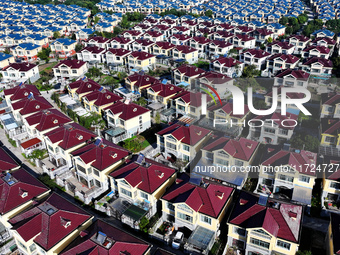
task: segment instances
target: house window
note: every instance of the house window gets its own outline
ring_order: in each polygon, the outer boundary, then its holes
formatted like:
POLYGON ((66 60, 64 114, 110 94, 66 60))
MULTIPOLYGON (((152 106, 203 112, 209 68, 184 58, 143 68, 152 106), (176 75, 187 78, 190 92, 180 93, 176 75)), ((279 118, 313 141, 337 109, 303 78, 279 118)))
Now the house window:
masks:
POLYGON ((289 250, 290 250, 291 244, 280 240, 277 240, 277 244, 276 245, 281 248, 283 248, 289 250))
POLYGON ((77 74, 77 70, 72 70, 72 74, 77 74))
POLYGON ((336 140, 335 139, 334 137, 326 136, 325 138, 325 142, 332 143, 336 140))
POLYGON ((145 192, 140 192, 140 196, 145 199, 148 200, 148 194, 144 193, 145 192))
POLYGON ((193 209, 192 211, 187 205, 183 204, 180 204, 176 207, 179 209, 187 212, 191 214, 193 213, 193 209))
POLYGON ((250 238, 250 243, 254 244, 254 245, 262 247, 262 248, 269 249, 270 245, 270 243, 259 240, 254 238, 250 238))
POLYGON ((340 190, 340 183, 336 182, 331 182, 330 184, 330 188, 332 188, 340 190))
POLYGON ((201 222, 207 223, 207 224, 211 225, 211 218, 207 216, 203 215, 201 215, 201 222))
POLYGON ((53 147, 49 145, 48 144, 48 149, 52 152, 54 152, 53 147))
POLYGON ((177 217, 183 220, 187 221, 191 223, 193 222, 193 217, 190 216, 179 212, 177 212, 177 217))
POLYGON ((166 146, 167 148, 175 150, 177 149, 176 145, 168 142, 167 141, 166 146))
POLYGON ((243 166, 244 164, 245 163, 239 160, 235 160, 235 165, 238 166, 243 166))
POLYGON ((99 171, 98 171, 94 169, 93 170, 94 174, 99 177, 100 176, 99 171))
POLYGON ((123 188, 120 188, 121 193, 126 195, 127 196, 132 197, 132 193, 129 191, 123 188))
POLYGON ((35 251, 36 250, 36 246, 33 242, 33 244, 29 246, 29 249, 31 253, 35 251))
POLYGON ((190 152, 188 151, 190 151, 190 147, 189 146, 184 144, 183 146, 183 150, 186 151, 190 152))
POLYGON ((95 180, 95 185, 100 188, 101 188, 101 182, 97 180, 95 180))
POLYGON ((310 181, 310 177, 305 176, 301 175, 299 177, 299 181, 302 182, 309 183, 310 181))
POLYGON ((190 161, 190 157, 186 155, 183 155, 183 161, 190 161))
POLYGON ((282 129, 280 129, 280 134, 283 135, 288 135, 288 130, 282 129))
POLYGON ((86 172, 85 168, 79 165, 77 165, 77 170, 85 174, 86 174, 86 172))
POLYGON ((167 203, 167 208, 172 211, 176 210, 175 209, 175 207, 172 203, 168 202, 167 203))
POLYGON ((229 161, 218 158, 216 158, 216 164, 222 165, 225 166, 229 166, 229 161))
POLYGON ((275 129, 268 128, 264 128, 264 132, 269 133, 275 134, 273 133, 275 133, 275 129))
POLYGON ((245 236, 246 234, 246 230, 238 227, 233 227, 233 231, 236 235, 237 234, 241 236, 245 236))
POLYGON ((17 241, 21 249, 25 250, 26 252, 27 249, 25 245, 19 241, 17 241))

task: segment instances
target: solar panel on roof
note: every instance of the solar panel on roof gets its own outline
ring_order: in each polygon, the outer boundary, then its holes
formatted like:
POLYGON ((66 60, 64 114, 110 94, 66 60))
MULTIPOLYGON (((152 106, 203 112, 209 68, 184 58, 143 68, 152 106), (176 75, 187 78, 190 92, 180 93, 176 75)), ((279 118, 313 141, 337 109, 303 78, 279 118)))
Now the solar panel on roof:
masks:
POLYGON ((98 146, 101 144, 102 140, 101 138, 97 138, 95 142, 95 145, 98 146))
POLYGON ((99 89, 100 93, 104 88, 105 87, 100 87, 99 89))
POLYGON ((11 174, 9 173, 8 172, 4 178, 4 180, 8 183, 9 182, 11 178, 11 174))
POLYGON ((260 205, 266 206, 267 204, 268 196, 260 195, 258 202, 259 206, 260 205))
POLYGON ((143 161, 145 157, 142 153, 140 153, 136 161, 138 164, 141 164, 143 161))
POLYGON ((98 231, 97 240, 100 244, 103 244, 105 242, 106 238, 106 234, 102 232, 98 231))
POLYGON ((29 95, 28 94, 28 99, 33 99, 34 97, 33 93, 31 91, 29 95))

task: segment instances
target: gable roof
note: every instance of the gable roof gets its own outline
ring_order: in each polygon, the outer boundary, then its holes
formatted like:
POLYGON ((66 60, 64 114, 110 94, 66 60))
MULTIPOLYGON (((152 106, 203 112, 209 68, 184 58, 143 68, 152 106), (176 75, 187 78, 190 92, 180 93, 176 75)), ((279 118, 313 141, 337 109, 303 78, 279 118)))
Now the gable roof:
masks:
POLYGON ((229 218, 228 223, 239 226, 243 228, 262 228, 273 236, 296 243, 299 243, 302 220, 302 206, 286 203, 279 201, 273 200, 269 198, 268 202, 265 206, 258 203, 259 199, 258 195, 241 191, 229 218), (279 209, 275 209, 274 205, 277 201, 279 209))
POLYGON ((24 115, 52 108, 54 107, 43 97, 41 96, 31 96, 30 98, 26 98, 22 99, 19 101, 12 104, 12 106, 14 110, 19 110, 20 108, 20 111, 19 111, 21 115, 24 115))
POLYGON ((9 155, 3 147, 0 147, 0 172, 7 171, 15 168, 19 166, 17 162, 9 155))
POLYGON ((95 101, 94 104, 96 106, 101 106, 116 102, 120 100, 122 100, 123 99, 119 96, 110 91, 106 90, 105 88, 100 88, 102 89, 96 90, 84 96, 89 102, 94 101, 95 101))
POLYGON ((302 70, 301 70, 283 69, 279 71, 275 76, 276 77, 282 78, 288 75, 290 75, 294 77, 299 80, 302 80, 307 81, 310 75, 310 74, 302 70))
POLYGON ((329 93, 322 93, 321 96, 321 102, 322 104, 335 106, 335 105, 340 103, 340 93, 336 92, 333 92, 329 93))
POLYGON ((11 68, 12 68, 20 72, 26 72, 34 68, 35 66, 36 68, 36 65, 32 63, 12 63, 7 66, 3 68, 3 71, 5 71, 11 68))
POLYGON ((242 64, 243 63, 231 57, 220 57, 217 59, 211 61, 213 62, 217 62, 217 60, 220 64, 225 66, 226 67, 234 67, 234 66, 242 64))
POLYGON ((86 80, 80 79, 78 79, 78 80, 69 84, 70 89, 77 89, 76 92, 77 94, 81 94, 91 92, 97 90, 98 90, 102 87, 99 84, 94 81, 90 79, 84 79, 86 80))
POLYGON ((71 119, 56 109, 52 108, 54 109, 48 109, 40 111, 36 113, 25 118, 27 122, 30 126, 36 125, 35 129, 41 132, 55 127, 59 127, 59 126, 67 123, 72 121, 71 119))
POLYGON ((172 203, 184 203, 188 206, 195 211, 212 217, 217 218, 228 201, 234 189, 230 187, 222 185, 210 183, 206 187, 198 186, 189 182, 190 177, 186 174, 182 174, 169 189, 163 196, 162 199, 168 201, 172 203))
POLYGON ((339 137, 338 136, 340 132, 340 120, 337 118, 321 118, 321 134, 326 134, 335 136, 339 137))
POLYGON ((106 111, 110 111, 114 114, 119 114, 119 118, 124 120, 128 120, 134 118, 150 111, 150 110, 147 109, 141 106, 134 103, 132 103, 126 104, 122 102, 118 102, 104 109, 106 111))
POLYGON ((206 72, 204 70, 195 66, 185 64, 183 65, 182 65, 173 71, 180 71, 178 72, 183 73, 187 76, 190 77, 199 75, 206 72))
POLYGON ((87 65, 85 64, 87 63, 81 60, 73 59, 69 60, 63 60, 61 61, 55 66, 52 68, 58 68, 60 66, 65 65, 71 68, 72 69, 77 69, 83 66, 83 65, 87 65))
POLYGON ((89 141, 86 145, 79 149, 70 153, 74 156, 78 156, 87 164, 91 163, 91 166, 101 171, 102 171, 123 159, 131 153, 129 151, 119 146, 108 141, 103 139, 98 138, 93 141, 89 141))
POLYGON ((311 57, 311 58, 304 60, 306 61, 302 64, 305 65, 311 65, 316 63, 320 63, 323 66, 328 68, 332 68, 333 66, 333 65, 332 61, 324 58, 316 57, 311 57))
POLYGON ((12 224, 14 230, 26 241, 33 239, 35 243, 42 247, 47 251, 49 250, 61 241, 79 227, 91 218, 89 214, 55 193, 52 193, 47 199, 38 205, 28 210, 23 212, 8 221, 12 224), (65 222, 70 222, 70 226, 66 227, 65 222))
POLYGON ((20 99, 27 98, 30 93, 31 93, 35 96, 40 95, 40 93, 36 86, 34 85, 33 85, 24 84, 16 86, 16 87, 4 90, 4 93, 6 96, 11 95, 10 99, 11 101, 15 101, 20 99))
POLYGON ((48 191, 47 187, 35 178, 24 169, 20 167, 20 169, 13 172, 6 176, 6 173, 0 174, 0 212, 2 215, 7 213, 24 204, 29 201, 30 201, 48 191), (27 193, 26 196, 23 196, 23 192, 27 193), (9 177, 9 181, 5 181, 7 177, 9 177))
POLYGON ((278 58, 279 58, 286 62, 286 63, 290 63, 292 64, 298 62, 300 59, 297 57, 293 55, 287 54, 286 54, 279 53, 275 54, 269 57, 268 60, 274 60, 278 58))

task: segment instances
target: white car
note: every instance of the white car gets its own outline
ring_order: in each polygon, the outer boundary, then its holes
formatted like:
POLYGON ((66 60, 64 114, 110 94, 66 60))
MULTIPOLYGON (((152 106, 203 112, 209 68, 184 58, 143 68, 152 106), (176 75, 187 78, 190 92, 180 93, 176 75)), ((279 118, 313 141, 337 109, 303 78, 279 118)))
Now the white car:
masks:
POLYGON ((172 243, 172 248, 177 249, 179 249, 181 244, 182 243, 184 238, 184 234, 181 232, 177 232, 172 243))

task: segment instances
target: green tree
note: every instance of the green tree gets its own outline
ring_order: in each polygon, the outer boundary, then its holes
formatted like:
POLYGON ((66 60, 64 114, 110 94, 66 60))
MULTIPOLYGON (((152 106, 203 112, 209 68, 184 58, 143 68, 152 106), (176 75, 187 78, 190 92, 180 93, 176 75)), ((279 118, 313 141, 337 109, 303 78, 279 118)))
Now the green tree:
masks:
POLYGON ((79 43, 77 43, 75 47, 75 51, 78 52, 83 49, 83 45, 79 43))
POLYGON ((37 159, 42 160, 44 157, 46 151, 45 150, 37 149, 33 151, 28 157, 29 159, 33 159, 33 160, 37 159))
POLYGON ((296 253, 296 255, 312 255, 312 252, 308 250, 302 250, 304 251, 298 250, 296 253))
POLYGON ((96 18, 95 16, 93 20, 94 24, 96 24, 100 21, 100 17, 96 16, 96 18))
POLYGON ((139 105, 142 106, 143 106, 143 107, 147 105, 147 101, 144 97, 141 97, 136 101, 133 102, 139 105))
POLYGON ((156 124, 159 124, 161 120, 160 115, 160 114, 158 111, 155 116, 155 120, 156 124))
POLYGON ((290 143, 293 148, 299 149, 303 149, 308 151, 317 152, 318 152, 318 148, 320 143, 318 138, 314 136, 301 134, 296 134, 290 141, 290 143))
POLYGON ((303 24, 307 22, 308 20, 308 16, 304 14, 300 14, 297 19, 299 20, 297 21, 301 24, 303 24))
POLYGON ((61 37, 59 36, 61 36, 59 31, 55 31, 53 34, 53 37, 56 39, 61 37))
POLYGON ((51 49, 49 48, 41 48, 43 49, 39 52, 38 52, 37 56, 41 59, 44 60, 49 60, 49 55, 51 51, 51 49))
POLYGON ((288 22, 288 18, 284 16, 280 19, 279 23, 286 26, 288 22))
POLYGON ((250 66, 246 66, 243 70, 243 72, 242 77, 247 78, 253 78, 259 75, 259 70, 257 70, 255 65, 248 65, 250 66))
POLYGON ((212 18, 213 18, 213 11, 209 9, 210 10, 205 11, 205 16, 212 18))
POLYGON ((129 28, 130 26, 130 21, 129 23, 127 15, 123 15, 122 19, 120 23, 120 26, 125 29, 129 28))
POLYGON ((145 233, 148 233, 148 229, 149 221, 145 216, 143 216, 140 221, 139 226, 141 231, 145 233))
POLYGON ((273 38, 271 37, 270 36, 267 40, 267 43, 272 43, 273 42, 273 38))

